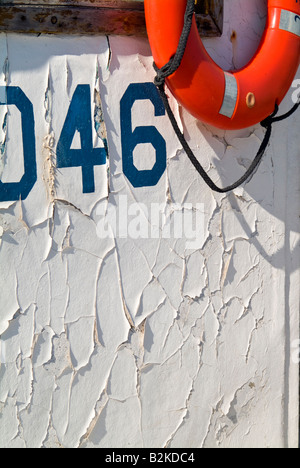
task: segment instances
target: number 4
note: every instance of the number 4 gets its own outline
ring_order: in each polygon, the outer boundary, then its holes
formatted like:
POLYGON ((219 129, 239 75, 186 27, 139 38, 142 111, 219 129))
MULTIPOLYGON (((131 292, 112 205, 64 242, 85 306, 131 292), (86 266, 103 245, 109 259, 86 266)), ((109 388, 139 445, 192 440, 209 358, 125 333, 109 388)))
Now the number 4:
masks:
POLYGON ((74 93, 62 131, 57 146, 57 167, 61 168, 72 167, 82 167, 82 177, 83 193, 95 193, 94 166, 106 164, 106 152, 105 148, 93 148, 92 127, 91 94, 89 85, 78 85, 74 93), (71 149, 72 141, 77 130, 81 138, 81 149, 71 149))

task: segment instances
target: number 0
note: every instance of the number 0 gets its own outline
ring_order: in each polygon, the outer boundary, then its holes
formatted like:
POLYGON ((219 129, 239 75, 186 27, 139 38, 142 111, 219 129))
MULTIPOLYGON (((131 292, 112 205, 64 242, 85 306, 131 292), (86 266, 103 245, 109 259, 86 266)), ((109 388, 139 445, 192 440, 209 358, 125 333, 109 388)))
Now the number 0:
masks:
POLYGON ((18 87, 0 87, 0 105, 15 105, 21 114, 22 137, 23 143, 24 170, 24 174, 19 182, 4 183, 0 181, 0 202, 12 201, 23 200, 27 198, 37 179, 36 155, 35 136, 35 128, 33 108, 32 104, 22 90, 18 87))

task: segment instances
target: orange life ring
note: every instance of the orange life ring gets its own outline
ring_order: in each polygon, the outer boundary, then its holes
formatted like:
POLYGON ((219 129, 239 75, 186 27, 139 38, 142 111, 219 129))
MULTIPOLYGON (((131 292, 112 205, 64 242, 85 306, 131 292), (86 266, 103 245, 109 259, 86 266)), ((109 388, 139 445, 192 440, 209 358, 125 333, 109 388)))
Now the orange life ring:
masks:
MULTIPOLYGON (((254 125, 263 120, 273 112, 275 104, 279 105, 290 88, 300 63, 300 0, 268 0, 268 16, 266 28, 259 49, 248 65, 238 71, 224 72, 212 59, 206 51, 199 36, 195 18, 192 27, 184 56, 179 69, 166 80, 168 86, 178 101, 193 115, 198 119, 219 128, 231 130, 244 128, 254 125)), ((160 68, 166 64, 176 52, 183 27, 187 0, 145 0, 145 10, 148 35, 155 63, 160 68)))

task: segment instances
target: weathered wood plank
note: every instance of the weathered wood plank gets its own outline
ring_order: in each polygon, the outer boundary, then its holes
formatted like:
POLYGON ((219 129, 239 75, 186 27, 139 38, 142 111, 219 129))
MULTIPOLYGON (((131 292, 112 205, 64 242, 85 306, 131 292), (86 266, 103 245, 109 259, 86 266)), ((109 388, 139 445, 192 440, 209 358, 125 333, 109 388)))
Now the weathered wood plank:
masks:
POLYGON ((44 6, 54 5, 59 6, 90 6, 108 8, 123 9, 121 8, 143 9, 144 0, 0 0, 2 5, 21 5, 44 6))
MULTIPOLYGON (((0 32, 63 34, 96 35, 109 35, 146 36, 146 30, 144 12, 144 2, 140 0, 1 0, 0 9, 0 32)), ((200 34, 204 36, 218 36, 222 34, 223 14, 223 0, 207 0, 197 5, 197 18, 200 34)))
POLYGON ((39 7, 25 6, 21 6, 15 7, 0 8, 0 31, 20 32, 25 33, 80 34, 99 34, 134 35, 141 36, 146 35, 143 11, 126 11, 114 9, 105 11, 101 8, 88 8, 84 9, 77 7, 51 6, 39 7))
POLYGON ((216 26, 219 31, 220 35, 222 34, 223 30, 223 16, 224 0, 197 0, 196 9, 197 14, 198 12, 198 21, 205 17, 209 17, 210 20, 215 23, 216 26))

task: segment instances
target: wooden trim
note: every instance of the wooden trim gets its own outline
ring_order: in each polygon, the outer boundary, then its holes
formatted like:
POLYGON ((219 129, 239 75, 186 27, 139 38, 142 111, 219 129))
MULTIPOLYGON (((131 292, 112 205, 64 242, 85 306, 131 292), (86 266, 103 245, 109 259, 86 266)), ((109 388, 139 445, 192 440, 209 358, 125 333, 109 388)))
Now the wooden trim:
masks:
MULTIPOLYGON (((144 0, 12 0, 0 0, 0 32, 62 34, 97 35, 109 35, 146 36, 146 31, 144 13, 144 0)), ((206 37, 220 36, 222 32, 223 20, 223 0, 206 0, 199 3, 197 18, 200 34, 206 37)))

